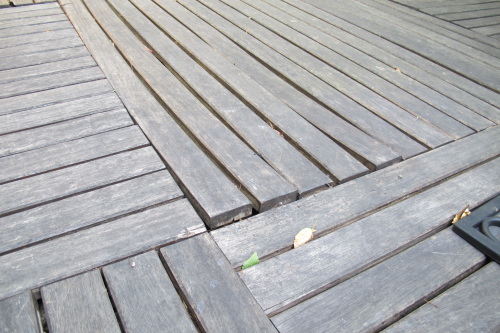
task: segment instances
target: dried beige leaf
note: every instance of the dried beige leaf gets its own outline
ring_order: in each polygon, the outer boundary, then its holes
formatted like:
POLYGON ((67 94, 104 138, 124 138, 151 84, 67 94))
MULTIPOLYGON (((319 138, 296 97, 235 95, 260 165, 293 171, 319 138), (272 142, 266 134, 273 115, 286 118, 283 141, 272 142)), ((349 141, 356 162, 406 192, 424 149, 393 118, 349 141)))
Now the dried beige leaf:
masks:
POLYGON ((394 69, 398 72, 401 72, 400 68, 396 68, 394 69))
POLYGON ((305 228, 301 230, 300 230, 295 237, 294 242, 294 248, 297 248, 305 244, 311 240, 313 239, 313 234, 315 230, 316 229, 310 228, 305 228))
POLYGON ((454 224, 459 220, 471 214, 472 213, 468 210, 468 206, 461 211, 457 214, 455 216, 452 221, 452 224, 454 224))

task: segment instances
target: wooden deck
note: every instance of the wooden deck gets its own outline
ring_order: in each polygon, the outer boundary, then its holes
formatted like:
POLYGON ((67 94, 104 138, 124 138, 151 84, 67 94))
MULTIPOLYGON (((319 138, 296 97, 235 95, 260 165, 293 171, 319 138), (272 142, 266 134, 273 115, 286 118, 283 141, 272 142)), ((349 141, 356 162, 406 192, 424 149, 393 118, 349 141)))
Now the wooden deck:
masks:
POLYGON ((0 1, 0 54, 0 97, 0 328, 7 332, 376 332, 498 332, 500 328, 500 267, 452 231, 451 218, 467 206, 475 215, 485 211, 476 209, 500 193, 500 41, 496 32, 498 2, 470 0, 357 0, 348 2, 320 0, 62 0, 40 4, 0 1), (294 235, 307 227, 315 229, 313 241, 292 250, 294 235), (243 271, 240 266, 256 251, 261 262, 243 271))

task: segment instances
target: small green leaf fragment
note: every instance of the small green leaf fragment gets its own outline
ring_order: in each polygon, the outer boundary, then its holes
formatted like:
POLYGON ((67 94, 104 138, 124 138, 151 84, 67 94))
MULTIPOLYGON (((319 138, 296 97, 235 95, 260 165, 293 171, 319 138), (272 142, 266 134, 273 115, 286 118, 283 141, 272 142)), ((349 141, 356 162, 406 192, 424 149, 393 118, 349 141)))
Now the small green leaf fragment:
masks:
POLYGON ((259 263, 260 261, 257 252, 255 252, 250 256, 251 257, 246 260, 241 268, 243 270, 247 268, 251 267, 259 263))

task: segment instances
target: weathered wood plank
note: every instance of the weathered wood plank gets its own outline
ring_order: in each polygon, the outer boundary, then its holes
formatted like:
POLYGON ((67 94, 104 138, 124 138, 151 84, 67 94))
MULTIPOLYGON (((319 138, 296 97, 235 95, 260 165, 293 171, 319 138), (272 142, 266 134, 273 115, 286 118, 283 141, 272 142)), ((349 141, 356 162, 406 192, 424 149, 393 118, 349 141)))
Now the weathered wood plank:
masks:
POLYGON ((221 171, 196 145, 167 113, 140 81, 99 27, 83 5, 81 1, 63 1, 64 8, 78 31, 80 31, 93 56, 105 73, 129 111, 149 139, 166 162, 178 182, 206 224, 213 228, 251 214, 251 203, 221 171))
POLYGON ((276 253, 290 248, 294 238, 298 231, 305 227, 315 227, 318 231, 318 235, 340 227, 377 209, 405 196, 420 190, 452 175, 495 157, 500 153, 499 147, 489 143, 498 141, 500 130, 497 126, 409 160, 339 186, 306 199, 285 206, 212 232, 213 237, 233 266, 240 266, 255 250, 262 259, 276 253))
MULTIPOLYGON (((496 24, 497 25, 493 25, 482 27, 473 28, 472 30, 479 33, 489 36, 491 35, 500 34, 500 24, 496 24)), ((500 19, 499 22, 500 23, 500 19)))
POLYGON ((500 297, 500 288, 498 288, 498 277, 500 273, 500 265, 492 262, 432 300, 432 304, 426 304, 383 331, 388 333, 401 332, 407 332, 417 327, 424 331, 451 331, 459 333, 472 332, 495 332, 500 326, 500 310, 498 301, 500 297))
POLYGON ((0 157, 15 154, 52 145, 63 142, 77 139, 111 130, 133 125, 133 122, 125 109, 118 109, 99 113, 71 120, 32 129, 13 133, 0 136, 0 157))
POLYGON ((1 218, 0 252, 9 251, 83 228, 102 223, 108 220, 131 213, 178 198, 183 195, 167 171, 165 170, 150 174, 57 201, 15 214, 9 215, 1 218))
POLYGON ((0 134, 4 134, 32 128, 72 119, 89 115, 96 113, 118 109, 123 107, 122 103, 115 93, 110 93, 94 96, 86 97, 79 99, 46 106, 20 112, 12 113, 0 116, 0 134))
POLYGON ((433 296, 461 279, 486 261, 484 256, 448 228, 436 235, 333 288, 287 311, 272 318, 273 322, 280 332, 329 331, 341 332, 366 331, 377 331, 389 325, 433 296))
POLYGON ((483 10, 468 12, 454 13, 435 15, 438 17, 442 19, 450 21, 459 20, 469 19, 481 17, 484 17, 500 15, 500 9, 495 9, 491 10, 483 10))
POLYGON ((167 265, 168 270, 186 299, 191 310, 196 317, 204 331, 211 332, 221 331, 234 332, 276 332, 274 327, 238 276, 232 269, 223 254, 208 234, 204 234, 161 249, 160 251, 167 265))
POLYGON ((137 126, 131 126, 120 129, 113 130, 79 139, 64 142, 46 147, 33 150, 0 158, 0 168, 3 172, 0 176, 0 183, 6 182, 25 177, 98 158, 128 150, 146 146, 149 142, 137 126))
POLYGON ((35 34, 48 31, 53 31, 72 28, 70 22, 66 20, 62 21, 52 22, 38 24, 34 25, 23 26, 7 29, 0 29, 0 42, 4 38, 24 35, 35 34))
MULTIPOLYGON (((292 82, 296 84, 316 98, 330 107, 337 113, 355 125, 389 146, 406 158, 425 151, 425 148, 384 121, 346 96, 340 93, 329 85, 283 56, 271 50, 260 42, 250 37, 243 31, 234 28, 234 25, 197 2, 184 2, 183 5, 224 34, 237 44, 268 65, 292 82)), ((166 6, 166 1, 161 4, 166 6)))
POLYGON ((4 332, 15 332, 38 333, 40 332, 40 328, 38 322, 32 294, 29 291, 0 301, 0 325, 4 332))
POLYGON ((1 115, 43 107, 53 104, 60 103, 111 92, 113 89, 110 85, 107 80, 100 80, 64 87, 33 93, 28 95, 16 96, 9 98, 2 99, 2 108, 0 111, 0 115, 1 115))
POLYGON ((493 16, 489 17, 483 17, 471 19, 454 21, 457 24, 467 28, 473 28, 486 26, 495 24, 499 22, 500 22, 500 16, 493 16))
POLYGON ((95 227, 57 238, 53 240, 4 255, 0 257, 0 267, 3 275, 0 287, 0 299, 14 295, 22 291, 38 287, 81 273, 126 257, 133 256, 159 246, 164 246, 184 238, 193 236, 206 230, 202 222, 189 204, 187 200, 179 200, 174 202, 121 218, 95 227))
POLYGON ((268 315, 275 314, 317 294, 327 288, 342 282, 371 266, 411 246, 448 226, 454 214, 468 205, 473 209, 496 195, 500 186, 500 180, 496 176, 500 167, 500 159, 496 159, 435 187, 396 204, 298 248, 287 252, 241 272, 241 277, 259 303, 268 315))
MULTIPOLYGON (((158 4, 188 27, 213 48, 217 50, 249 76, 292 108, 298 113, 337 142, 346 147, 372 168, 379 169, 391 164, 398 160, 399 156, 382 144, 318 104, 288 84, 240 48, 235 48, 231 41, 208 24, 175 2, 167 1, 159 1, 158 4)), ((179 39, 186 34, 186 40, 193 40, 195 36, 174 25, 169 24, 169 33, 179 39)), ((140 8, 145 8, 138 3, 140 8)))
MULTIPOLYGON (((77 47, 78 46, 83 46, 82 41, 76 36, 71 37, 63 38, 55 42, 53 41, 46 41, 36 42, 26 45, 15 46, 7 48, 0 49, 0 56, 5 57, 13 57, 21 55, 25 55, 25 57, 33 53, 38 53, 57 50, 61 49, 77 47)), ((17 61, 21 61, 22 57, 16 57, 17 61)), ((3 66, 2 69, 7 69, 7 66, 3 66)), ((17 65, 11 65, 12 67, 17 65)), ((37 54, 40 56, 42 54, 37 54)))
POLYGON ((127 332, 158 332, 167 330, 174 332, 197 332, 184 305, 176 291, 156 252, 152 251, 102 268, 105 279, 123 326, 127 332))
POLYGON ((16 6, 30 5, 33 4, 33 0, 11 0, 12 3, 16 6))
POLYGON ((36 6, 10 7, 3 11, 0 20, 9 20, 18 19, 26 17, 35 16, 50 15, 62 12, 57 4, 42 4, 44 5, 36 6))
POLYGON ((152 54, 148 50, 105 3, 97 1, 86 1, 87 5, 97 20, 107 32, 118 47, 150 86, 175 115, 206 150, 211 153, 213 157, 241 186, 252 202, 256 210, 264 211, 297 199, 297 190, 292 184, 288 182, 265 162, 211 113, 207 111, 204 105, 152 54))
POLYGON ((436 6, 423 8, 422 11, 432 15, 452 13, 466 12, 471 11, 491 9, 500 8, 500 3, 493 1, 495 2, 483 3, 479 4, 453 5, 436 6))
POLYGON ((1 39, 0 49, 10 47, 29 44, 34 42, 54 40, 60 39, 74 36, 75 32, 73 29, 68 28, 68 29, 55 30, 51 31, 44 31, 36 33, 18 36, 5 37, 1 39))
POLYGON ((57 14, 36 17, 24 18, 14 20, 0 21, 0 29, 3 29, 24 26, 28 26, 46 23, 65 21, 67 21, 67 17, 61 12, 57 14))
POLYGON ((5 184, 0 187, 0 194, 3 199, 0 203, 0 214, 5 214, 53 200, 116 182, 121 181, 159 170, 165 167, 152 148, 150 147, 119 154, 63 169, 51 172, 5 184))
POLYGON ((95 270, 90 272, 55 283, 41 288, 42 298, 46 312, 48 327, 51 332, 114 332, 118 333, 121 332, 118 322, 115 316, 111 302, 101 276, 100 271, 95 270))

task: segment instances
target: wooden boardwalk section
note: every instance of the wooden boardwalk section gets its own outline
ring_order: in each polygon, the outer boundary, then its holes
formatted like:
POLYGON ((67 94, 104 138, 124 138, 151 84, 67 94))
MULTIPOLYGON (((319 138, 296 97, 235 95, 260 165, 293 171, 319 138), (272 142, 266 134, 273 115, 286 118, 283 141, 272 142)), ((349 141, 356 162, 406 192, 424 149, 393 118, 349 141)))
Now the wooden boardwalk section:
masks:
POLYGON ((0 1, 0 57, 0 108, 0 330, 8 332, 389 332, 498 332, 500 328, 500 266, 452 231, 451 218, 467 206, 474 214, 496 214, 500 208, 486 203, 500 194, 500 51, 498 2, 471 0, 357 0, 348 2, 320 0, 65 0, 55 1, 0 1), (302 228, 315 228, 313 241, 293 250, 293 239, 302 228), (241 271, 242 263, 256 252, 261 262, 241 271))

